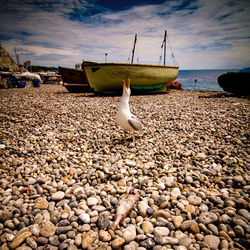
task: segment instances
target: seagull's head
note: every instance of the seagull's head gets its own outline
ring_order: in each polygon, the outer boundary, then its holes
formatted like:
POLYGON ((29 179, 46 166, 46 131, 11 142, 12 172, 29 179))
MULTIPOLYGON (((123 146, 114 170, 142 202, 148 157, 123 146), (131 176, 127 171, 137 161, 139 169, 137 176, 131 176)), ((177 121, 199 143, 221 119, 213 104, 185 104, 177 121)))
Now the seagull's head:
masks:
POLYGON ((128 83, 127 86, 124 80, 123 81, 123 96, 125 96, 129 97, 131 93, 130 84, 130 79, 128 79, 128 83))

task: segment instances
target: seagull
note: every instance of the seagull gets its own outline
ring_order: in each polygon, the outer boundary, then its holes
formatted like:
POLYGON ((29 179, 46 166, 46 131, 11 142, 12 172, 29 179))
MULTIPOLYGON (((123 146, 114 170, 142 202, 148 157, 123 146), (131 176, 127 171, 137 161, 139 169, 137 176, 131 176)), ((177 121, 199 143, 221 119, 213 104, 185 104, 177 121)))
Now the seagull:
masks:
MULTIPOLYGON (((129 98, 131 93, 130 86, 130 79, 128 79, 128 83, 127 87, 126 84, 124 80, 123 81, 123 93, 121 97, 120 103, 116 118, 117 123, 126 133, 126 131, 137 132, 141 130, 142 128, 142 124, 140 120, 135 115, 131 113, 129 103, 129 98)), ((133 142, 134 140, 134 135, 133 137, 133 142)))

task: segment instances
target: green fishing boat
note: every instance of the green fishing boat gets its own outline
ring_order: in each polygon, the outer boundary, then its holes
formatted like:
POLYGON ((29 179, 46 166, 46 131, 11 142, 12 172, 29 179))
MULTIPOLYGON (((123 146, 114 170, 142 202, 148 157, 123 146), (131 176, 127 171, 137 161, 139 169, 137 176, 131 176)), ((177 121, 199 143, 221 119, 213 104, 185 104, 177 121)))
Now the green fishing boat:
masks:
POLYGON ((107 93, 122 92, 123 83, 122 85, 123 80, 130 79, 132 92, 166 92, 168 83, 176 79, 178 75, 179 67, 177 66, 169 66, 165 65, 166 57, 166 43, 167 33, 165 30, 164 39, 162 45, 164 48, 164 65, 136 64, 133 63, 136 40, 137 40, 137 35, 135 35, 134 43, 132 53, 132 58, 131 63, 104 63, 84 64, 83 68, 84 70, 90 86, 95 92, 103 93, 107 93))
POLYGON ((129 78, 131 82, 131 88, 132 92, 137 90, 153 92, 166 92, 166 85, 171 81, 177 79, 179 67, 175 66, 154 65, 142 64, 136 64, 114 63, 97 63, 93 65, 85 65, 84 68, 90 86, 95 92, 104 93, 120 92, 123 86, 122 81, 129 78))

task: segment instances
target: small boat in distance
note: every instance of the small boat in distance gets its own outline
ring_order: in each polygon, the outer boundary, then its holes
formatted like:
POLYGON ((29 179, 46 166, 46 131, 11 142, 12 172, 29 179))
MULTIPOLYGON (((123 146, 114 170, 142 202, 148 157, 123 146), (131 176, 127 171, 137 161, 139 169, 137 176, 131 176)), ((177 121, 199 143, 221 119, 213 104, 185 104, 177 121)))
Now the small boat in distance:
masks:
POLYGON ((245 68, 237 72, 229 72, 225 74, 220 75, 218 78, 218 83, 221 88, 223 88, 224 91, 233 93, 234 94, 238 96, 245 96, 250 95, 250 68, 245 68))

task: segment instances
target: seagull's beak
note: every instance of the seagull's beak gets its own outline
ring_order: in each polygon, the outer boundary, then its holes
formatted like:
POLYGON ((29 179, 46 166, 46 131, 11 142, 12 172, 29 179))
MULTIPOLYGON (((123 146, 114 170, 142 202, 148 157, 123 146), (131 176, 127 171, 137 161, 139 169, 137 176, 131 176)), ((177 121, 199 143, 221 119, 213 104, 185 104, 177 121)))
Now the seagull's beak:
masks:
POLYGON ((130 88, 130 79, 128 79, 128 83, 127 88, 130 88))
POLYGON ((126 85, 125 81, 123 79, 123 88, 127 88, 126 85))

